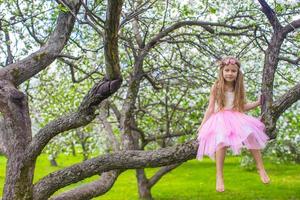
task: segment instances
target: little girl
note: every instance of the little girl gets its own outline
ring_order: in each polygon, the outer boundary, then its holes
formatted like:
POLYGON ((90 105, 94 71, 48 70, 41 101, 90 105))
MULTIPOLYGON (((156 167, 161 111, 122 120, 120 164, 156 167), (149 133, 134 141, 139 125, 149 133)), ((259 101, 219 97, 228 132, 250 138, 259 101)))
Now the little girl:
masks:
POLYGON ((243 75, 240 69, 241 66, 239 61, 233 57, 227 57, 220 60, 219 74, 218 78, 211 88, 209 100, 209 104, 201 124, 197 131, 198 131, 198 136, 197 140, 199 144, 197 155, 197 159, 201 160, 204 155, 208 155, 212 160, 216 160, 216 188, 217 192, 224 192, 223 167, 225 155, 228 146, 232 150, 234 154, 239 154, 243 146, 250 150, 256 162, 256 166, 262 182, 266 184, 270 182, 270 180, 264 168, 260 149, 264 148, 269 137, 264 133, 265 125, 259 120, 251 116, 245 114, 244 112, 252 109, 260 105, 260 98, 255 102, 249 103, 245 103, 245 97, 243 75))

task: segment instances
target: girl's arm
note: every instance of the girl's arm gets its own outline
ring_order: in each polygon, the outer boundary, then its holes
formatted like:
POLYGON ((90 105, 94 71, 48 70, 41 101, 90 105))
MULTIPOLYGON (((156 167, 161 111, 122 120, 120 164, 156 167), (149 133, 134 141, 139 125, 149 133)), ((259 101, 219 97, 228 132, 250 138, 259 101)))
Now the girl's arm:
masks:
POLYGON ((255 108, 261 104, 260 101, 261 103, 261 97, 259 97, 257 101, 253 102, 246 103, 244 106, 244 111, 248 111, 255 108))
POLYGON ((210 92, 209 103, 208 108, 207 108, 201 124, 197 130, 198 131, 202 128, 203 124, 207 121, 214 111, 215 99, 215 92, 216 88, 214 83, 213 86, 211 88, 210 92))

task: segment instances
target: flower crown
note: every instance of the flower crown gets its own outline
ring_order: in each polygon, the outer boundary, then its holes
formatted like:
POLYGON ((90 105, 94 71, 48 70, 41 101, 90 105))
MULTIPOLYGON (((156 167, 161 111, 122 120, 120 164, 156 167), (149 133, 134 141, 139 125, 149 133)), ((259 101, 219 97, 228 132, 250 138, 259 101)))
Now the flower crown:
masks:
POLYGON ((239 69, 240 67, 240 63, 236 58, 232 57, 229 57, 221 59, 220 63, 220 67, 222 67, 230 64, 234 65, 234 64, 238 66, 239 69))

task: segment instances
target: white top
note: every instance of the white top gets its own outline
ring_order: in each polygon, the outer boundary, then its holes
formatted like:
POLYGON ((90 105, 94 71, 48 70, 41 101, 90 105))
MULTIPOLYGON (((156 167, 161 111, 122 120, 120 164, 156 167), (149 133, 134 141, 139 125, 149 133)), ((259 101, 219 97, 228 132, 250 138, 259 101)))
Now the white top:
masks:
MULTIPOLYGON (((229 110, 233 108, 234 94, 234 93, 235 92, 225 91, 225 104, 224 108, 225 110, 229 110)), ((218 110, 218 106, 217 101, 215 101, 214 112, 217 112, 218 110)))

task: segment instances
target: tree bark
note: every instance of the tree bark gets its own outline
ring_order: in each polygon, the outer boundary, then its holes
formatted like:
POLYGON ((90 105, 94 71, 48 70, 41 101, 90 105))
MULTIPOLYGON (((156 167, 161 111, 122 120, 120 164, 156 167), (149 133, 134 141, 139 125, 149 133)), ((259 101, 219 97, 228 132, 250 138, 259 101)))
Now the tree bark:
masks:
POLYGON ((146 176, 145 171, 144 169, 137 169, 136 172, 136 176, 138 184, 138 188, 139 198, 143 200, 152 200, 153 198, 151 192, 151 187, 149 187, 148 180, 146 176))
POLYGON ((3 121, 4 129, 2 133, 2 138, 4 141, 7 150, 7 154, 8 158, 6 168, 6 174, 4 190, 3 195, 3 200, 23 199, 26 200, 32 199, 32 185, 35 161, 31 162, 30 165, 24 165, 23 161, 25 156, 24 153, 27 146, 31 139, 31 124, 28 107, 27 98, 23 93, 17 90, 11 82, 4 80, 0 80, 0 87, 1 88, 0 95, 0 110, 3 115, 3 121))
POLYGON ((75 165, 57 171, 50 174, 43 178, 34 185, 34 196, 40 196, 44 198, 36 198, 39 199, 46 199, 52 194, 59 189, 64 187, 72 183, 75 183, 86 178, 103 172, 112 170, 117 169, 132 169, 152 167, 157 167, 180 163, 184 162, 191 159, 195 158, 198 145, 195 139, 186 143, 153 151, 129 150, 121 151, 96 157, 75 165))
POLYGON ((38 50, 27 57, 15 63, 13 63, 4 68, 0 70, 0 76, 5 79, 9 80, 17 86, 21 84, 43 70, 53 62, 59 55, 69 38, 73 28, 75 20, 75 16, 72 15, 77 14, 80 7, 80 1, 75 0, 73 1, 66 1, 71 11, 65 12, 61 12, 58 17, 57 22, 55 29, 52 33, 48 39, 47 43, 38 50))
POLYGON ((258 0, 262 7, 262 10, 266 16, 269 22, 272 26, 274 31, 265 54, 263 74, 262 81, 262 86, 261 90, 265 101, 262 106, 262 117, 267 129, 266 133, 267 132, 271 139, 276 138, 277 134, 276 127, 276 123, 280 115, 290 106, 300 98, 300 89, 299 84, 288 90, 286 94, 285 94, 276 101, 274 101, 273 96, 273 92, 275 73, 276 72, 279 60, 279 56, 281 47, 288 33, 293 31, 300 27, 300 19, 293 21, 284 27, 280 23, 275 12, 268 4, 265 0, 258 0))

